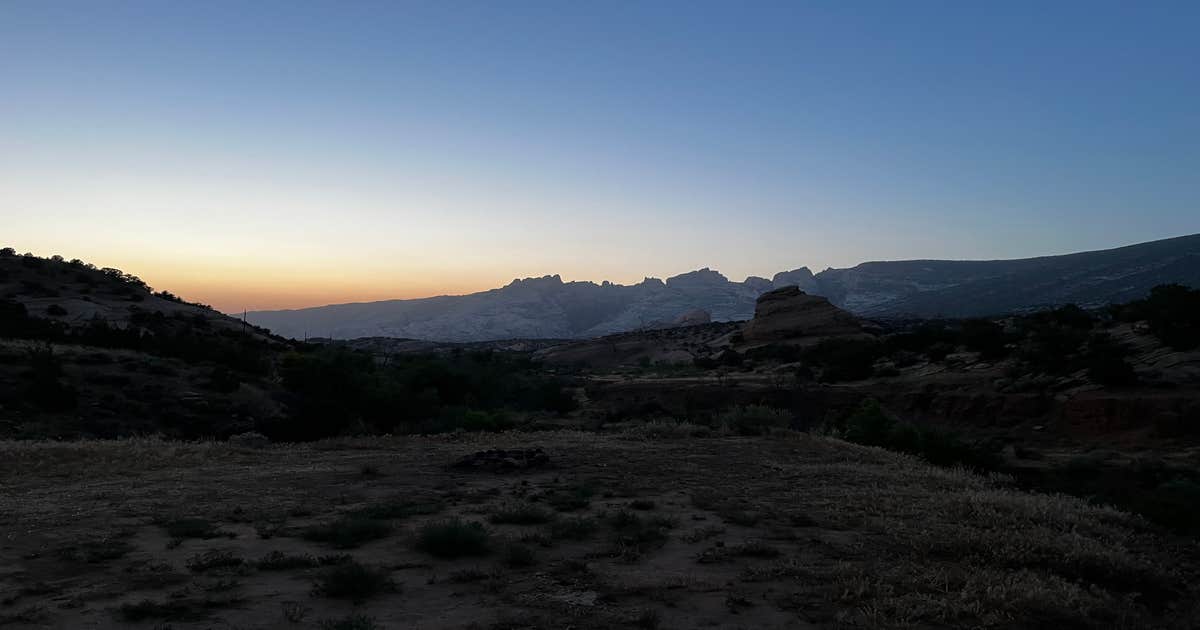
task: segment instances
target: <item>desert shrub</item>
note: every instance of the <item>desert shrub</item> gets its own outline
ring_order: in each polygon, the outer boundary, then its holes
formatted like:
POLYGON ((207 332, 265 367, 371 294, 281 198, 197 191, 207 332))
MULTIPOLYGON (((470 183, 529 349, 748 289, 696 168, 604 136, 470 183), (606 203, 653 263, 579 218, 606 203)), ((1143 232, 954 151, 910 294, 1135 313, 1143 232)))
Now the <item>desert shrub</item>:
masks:
POLYGON ((234 538, 235 534, 221 529, 216 523, 202 518, 179 518, 165 521, 160 524, 169 536, 175 539, 211 539, 221 537, 234 538))
POLYGON ((629 511, 622 510, 609 516, 607 520, 613 532, 613 542, 619 554, 626 556, 638 556, 648 551, 663 546, 669 538, 668 532, 676 526, 675 520, 665 517, 643 517, 629 511))
POLYGON ((1098 384, 1108 387, 1117 387, 1135 384, 1138 379, 1133 367, 1127 362, 1126 358, 1128 351, 1109 336, 1102 334, 1092 335, 1089 342, 1087 351, 1083 359, 1087 369, 1088 378, 1098 384))
POLYGON ((287 554, 281 551, 273 551, 264 556, 254 564, 260 571, 282 571, 320 567, 320 562, 312 556, 307 554, 287 554))
POLYGON ((77 395, 74 389, 60 380, 63 375, 61 361, 55 354, 52 346, 47 344, 42 346, 29 349, 27 353, 29 368, 27 375, 29 382, 26 388, 26 398, 40 408, 49 411, 65 411, 75 408, 77 395))
POLYGON ((146 599, 133 603, 128 602, 121 605, 119 609, 120 616, 126 621, 137 622, 149 619, 157 619, 180 620, 196 618, 197 614, 187 602, 181 601, 173 601, 157 602, 149 599, 146 599))
POLYGON ((500 557, 501 562, 506 566, 512 568, 522 568, 532 566, 537 564, 537 558, 533 549, 525 545, 517 543, 510 543, 505 545, 501 552, 500 557))
POLYGON ((579 540, 585 540, 591 537, 597 529, 597 522, 593 519, 584 517, 563 518, 550 524, 549 530, 551 538, 556 539, 579 540))
POLYGON ((541 524, 553 520, 555 514, 534 504, 518 502, 513 502, 502 505, 489 515, 489 521, 495 524, 513 524, 522 525, 541 524))
POLYGON ((58 550, 59 557, 71 561, 92 564, 101 563, 120 558, 128 554, 134 548, 132 544, 122 538, 114 536, 107 536, 98 538, 85 540, 69 545, 58 550))
POLYGON ((718 414, 715 419, 715 424, 726 431, 742 435, 759 435, 767 433, 772 429, 781 428, 790 428, 792 420, 791 415, 785 411, 762 405, 744 405, 730 408, 718 414))
POLYGON ((435 514, 444 509, 444 504, 436 500, 414 500, 403 498, 395 498, 387 500, 376 502, 354 511, 351 515, 371 519, 401 519, 413 516, 435 514))
POLYGON ((567 412, 574 408, 575 400, 564 380, 537 370, 538 366, 527 359, 489 352, 462 352, 443 355, 408 355, 392 358, 387 365, 377 363, 371 355, 335 346, 329 346, 286 355, 280 370, 284 386, 288 390, 293 417, 263 430, 272 438, 302 440, 334 436, 356 427, 374 433, 437 433, 458 430, 481 431, 501 430, 512 426, 510 412, 527 411, 567 412))
POLYGON ((329 522, 311 526, 305 530, 302 535, 306 540, 325 543, 340 549, 345 549, 358 547, 368 542, 386 537, 391 533, 392 529, 389 524, 381 520, 366 518, 355 515, 351 515, 329 522))
POLYGON ((480 556, 488 554, 491 550, 490 535, 481 523, 470 521, 463 521, 457 517, 445 520, 426 524, 418 530, 415 543, 417 549, 441 558, 454 558, 466 556, 480 556))
POLYGON ((835 382, 859 380, 872 377, 875 361, 883 355, 885 348, 883 344, 873 339, 827 339, 808 349, 803 354, 803 360, 807 363, 821 366, 821 381, 835 382))
POLYGON ((244 559, 227 550, 211 550, 193 556, 186 561, 187 568, 192 572, 199 573, 215 569, 230 569, 242 567, 245 563, 244 559))
POLYGON ((320 628, 323 630, 379 630, 383 626, 379 626, 372 618, 362 614, 355 613, 339 619, 329 619, 320 621, 320 628))
POLYGON ((558 512, 569 512, 587 508, 589 504, 596 491, 589 485, 578 485, 573 487, 556 489, 544 495, 544 501, 558 512))
POLYGON ((681 439, 695 437, 707 437, 712 435, 712 428, 683 421, 679 421, 668 418, 641 421, 622 430, 622 436, 633 439, 681 439))
POLYGON ((960 465, 981 470, 992 470, 999 467, 1000 459, 996 451, 985 445, 965 442, 954 433, 931 427, 922 427, 909 423, 898 421, 886 414, 875 400, 867 400, 854 412, 842 421, 826 428, 848 441, 918 455, 930 463, 943 466, 960 465))
POLYGON ((1008 347, 1009 337, 1000 324, 985 319, 971 319, 962 321, 959 333, 961 343, 969 350, 978 352, 981 358, 987 360, 993 360, 1001 358, 1008 354, 1008 347))
POLYGON ((1075 310, 1065 306, 1061 309, 1030 315, 1018 321, 1024 335, 1019 353, 1020 359, 1031 370, 1053 375, 1063 374, 1081 368, 1080 353, 1089 337, 1089 328, 1083 327, 1084 322, 1090 327, 1091 320, 1080 319, 1075 310))
POLYGON ((1200 289, 1195 289, 1176 284, 1155 286, 1146 298, 1113 308, 1114 313, 1123 321, 1145 321, 1154 335, 1165 344, 1177 350, 1189 350, 1200 346, 1200 289))
POLYGON ((382 593, 398 591, 398 585, 392 580, 388 571, 383 568, 366 566, 354 561, 332 565, 321 571, 316 578, 313 590, 314 594, 337 599, 350 599, 356 602, 360 602, 382 593))

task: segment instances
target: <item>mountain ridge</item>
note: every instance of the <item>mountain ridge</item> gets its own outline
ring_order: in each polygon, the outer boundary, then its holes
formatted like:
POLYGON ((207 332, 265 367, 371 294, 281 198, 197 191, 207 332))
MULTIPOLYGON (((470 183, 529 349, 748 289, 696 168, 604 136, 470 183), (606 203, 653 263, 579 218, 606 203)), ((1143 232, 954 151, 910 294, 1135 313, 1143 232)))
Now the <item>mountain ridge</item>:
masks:
POLYGON ((704 310, 715 321, 745 320, 753 314, 755 301, 762 293, 789 285, 829 299, 832 304, 861 316, 884 318, 917 317, 963 317, 997 315, 1071 303, 1092 307, 1142 297, 1154 284, 1177 283, 1200 287, 1200 233, 1114 248, 1020 259, 869 261, 844 269, 829 268, 815 274, 805 266, 777 273, 769 279, 752 275, 738 283, 707 267, 662 279, 649 276, 637 284, 624 285, 605 281, 565 281, 557 274, 515 279, 502 287, 465 295, 339 304, 299 309, 248 312, 248 320, 288 337, 319 336, 346 338, 381 336, 445 341, 482 341, 510 338, 584 338, 639 329, 656 322, 672 321, 686 312, 704 310))

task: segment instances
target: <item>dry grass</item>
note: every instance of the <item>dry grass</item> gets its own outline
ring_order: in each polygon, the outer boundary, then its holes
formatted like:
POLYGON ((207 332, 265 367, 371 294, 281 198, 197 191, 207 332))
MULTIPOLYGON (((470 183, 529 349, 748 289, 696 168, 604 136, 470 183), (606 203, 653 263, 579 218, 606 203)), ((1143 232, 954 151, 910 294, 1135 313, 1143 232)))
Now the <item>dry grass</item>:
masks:
POLYGON ((911 458, 819 437, 630 440, 621 437, 565 432, 424 438, 344 439, 251 452, 216 444, 178 444, 147 439, 80 444, 0 442, 0 531, 10 532, 0 553, 0 593, 12 593, 7 616, 28 615, 51 627, 79 627, 89 620, 164 619, 179 627, 216 614, 235 627, 278 625, 285 602, 311 620, 346 619, 348 602, 360 582, 375 595, 353 611, 381 627, 460 627, 497 620, 568 620, 573 627, 811 627, 924 628, 944 627, 1195 628, 1198 553, 1194 544, 1162 534, 1137 517, 1072 498, 1023 493, 1002 479, 931 467, 911 458), (336 561, 325 561, 327 544, 289 537, 257 538, 253 525, 211 516, 246 513, 238 506, 253 506, 254 514, 277 515, 296 531, 349 518, 392 525, 397 536, 371 541, 336 561), (532 444, 547 448, 552 469, 504 475, 453 472, 445 465, 476 449, 532 444), (177 549, 168 549, 163 515, 204 514, 214 528, 235 538, 190 539, 177 549), (500 518, 492 557, 459 558, 492 513, 520 516, 500 518), (577 497, 562 504, 572 511, 536 528, 510 522, 541 522, 525 513, 536 497, 577 497), (222 577, 223 549, 262 568, 222 577), (366 484, 353 480, 366 465, 389 473, 366 484), (111 585, 111 574, 138 587, 128 595, 111 585), (580 488, 624 489, 604 499, 580 488), (426 536, 435 555, 406 544, 426 536), (654 510, 625 512, 634 500, 654 510))

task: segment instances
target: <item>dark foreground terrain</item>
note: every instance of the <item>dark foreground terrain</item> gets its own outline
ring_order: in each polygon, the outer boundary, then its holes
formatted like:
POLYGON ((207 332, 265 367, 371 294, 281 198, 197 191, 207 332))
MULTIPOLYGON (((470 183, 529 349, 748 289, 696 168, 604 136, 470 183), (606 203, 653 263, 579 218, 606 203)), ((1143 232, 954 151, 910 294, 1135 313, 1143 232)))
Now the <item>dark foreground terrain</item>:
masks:
POLYGON ((758 438, 652 437, 650 430, 611 435, 571 432, 483 434, 425 438, 342 439, 262 448, 141 440, 63 443, 11 442, 0 445, 1 623, 7 627, 276 628, 805 628, 809 627, 920 628, 1187 628, 1196 626, 1196 544, 1164 533, 1137 517, 1072 498, 1021 492, 1003 479, 936 467, 882 450, 791 432, 758 438), (545 457, 458 469, 448 466, 480 449, 540 447, 545 457))

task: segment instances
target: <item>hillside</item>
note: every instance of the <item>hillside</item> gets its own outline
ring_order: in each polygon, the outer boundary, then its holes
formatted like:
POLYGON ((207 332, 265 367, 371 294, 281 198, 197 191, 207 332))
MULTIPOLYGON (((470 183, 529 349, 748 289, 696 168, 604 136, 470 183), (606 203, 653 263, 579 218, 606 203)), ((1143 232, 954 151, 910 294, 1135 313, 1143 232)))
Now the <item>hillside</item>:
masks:
POLYGON ((48 437, 115 436, 163 432, 176 436, 227 435, 253 429, 284 416, 277 397, 280 386, 272 380, 280 355, 295 344, 199 304, 188 303, 166 291, 155 292, 135 276, 116 269, 98 268, 81 261, 18 255, 11 250, 0 250, 0 410, 0 434, 9 437, 48 437))
POLYGON ((1152 286, 1169 282, 1200 287, 1200 234, 1106 250, 1017 260, 975 261, 924 260, 864 263, 849 269, 828 269, 814 275, 805 267, 776 274, 772 279, 752 277, 737 283, 707 268, 662 280, 649 278, 635 285, 562 281, 558 275, 516 280, 502 288, 468 295, 336 305, 293 310, 250 312, 248 320, 287 337, 389 337, 458 342, 521 338, 586 338, 656 326, 690 312, 702 311, 718 322, 750 319, 759 294, 793 284, 808 293, 827 297, 833 304, 859 315, 881 318, 992 316, 1072 303, 1087 307, 1122 302, 1144 296, 1152 286))

